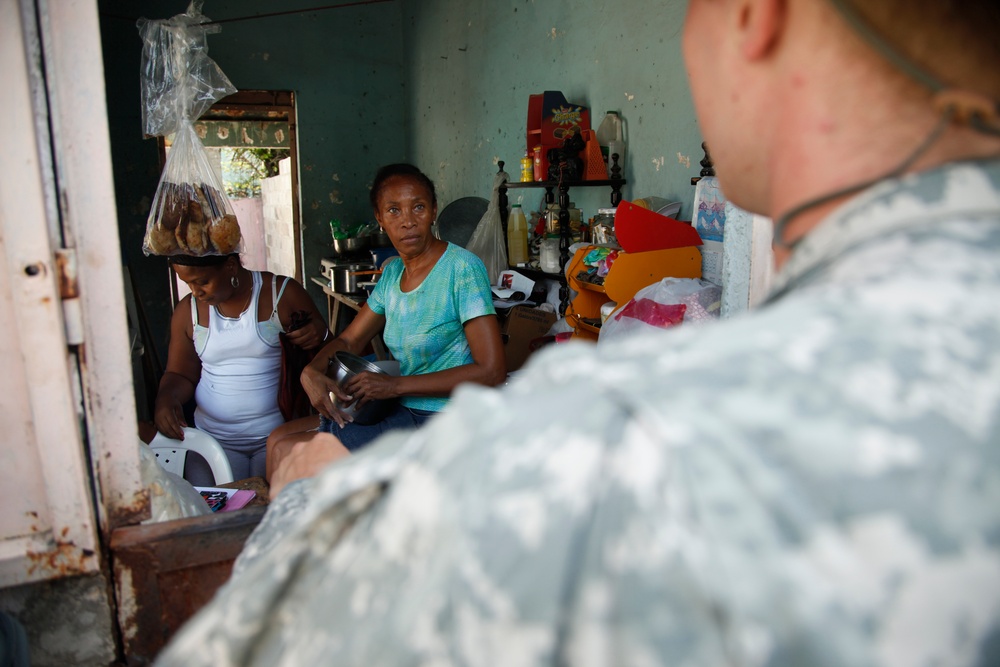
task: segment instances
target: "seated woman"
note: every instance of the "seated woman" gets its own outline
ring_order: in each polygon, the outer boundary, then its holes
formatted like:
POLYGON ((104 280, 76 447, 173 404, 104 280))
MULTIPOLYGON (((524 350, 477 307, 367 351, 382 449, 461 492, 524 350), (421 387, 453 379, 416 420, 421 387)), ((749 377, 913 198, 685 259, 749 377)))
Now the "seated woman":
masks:
MULTIPOLYGON (((301 375, 302 385, 320 415, 291 422, 278 429, 269 439, 268 479, 296 444, 313 439, 312 428, 334 435, 348 452, 357 450, 388 430, 417 427, 445 406, 452 391, 459 383, 470 382, 493 386, 502 382, 506 375, 504 352, 485 265, 475 254, 435 237, 431 231, 438 210, 433 182, 417 168, 406 163, 384 166, 377 174, 369 196, 377 220, 401 258, 388 264, 369 299, 348 327, 321 350, 301 375), (350 377, 341 388, 327 375, 328 361, 341 349, 360 355, 379 331, 390 353, 400 362, 400 377, 364 372, 350 377), (381 423, 365 426, 353 424, 337 405, 364 405, 367 401, 400 397, 398 405, 381 423)), ((316 447, 313 472, 346 451, 338 446, 316 447)))
POLYGON ((186 424, 183 406, 194 397, 197 406, 194 415, 195 426, 209 433, 223 445, 236 479, 265 475, 265 443, 269 432, 284 422, 278 403, 281 368, 281 345, 279 334, 286 333, 290 343, 307 350, 318 348, 330 335, 325 321, 305 289, 293 279, 268 272, 250 271, 243 267, 237 254, 225 256, 170 256, 168 260, 178 276, 192 290, 173 311, 166 369, 158 389, 154 412, 155 427, 168 438, 183 439, 182 429, 186 424), (307 325, 290 331, 293 318, 298 322, 308 317, 307 325))

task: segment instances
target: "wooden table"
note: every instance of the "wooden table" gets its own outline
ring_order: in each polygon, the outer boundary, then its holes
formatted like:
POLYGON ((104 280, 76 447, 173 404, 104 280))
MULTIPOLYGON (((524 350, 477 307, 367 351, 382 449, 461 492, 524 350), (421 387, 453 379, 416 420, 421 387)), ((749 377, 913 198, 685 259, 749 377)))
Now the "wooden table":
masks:
MULTIPOLYGON (((334 291, 327 280, 315 277, 310 279, 322 288, 327 298, 328 312, 328 322, 331 333, 335 336, 339 335, 353 319, 354 315, 361 310, 367 300, 365 296, 350 294, 342 294, 334 291)), ((379 360, 391 359, 380 334, 375 335, 371 342, 374 353, 379 360)))
POLYGON ((269 483, 262 477, 252 477, 232 482, 217 485, 218 488, 236 489, 243 490, 253 490, 256 495, 245 507, 259 506, 269 504, 269 483))

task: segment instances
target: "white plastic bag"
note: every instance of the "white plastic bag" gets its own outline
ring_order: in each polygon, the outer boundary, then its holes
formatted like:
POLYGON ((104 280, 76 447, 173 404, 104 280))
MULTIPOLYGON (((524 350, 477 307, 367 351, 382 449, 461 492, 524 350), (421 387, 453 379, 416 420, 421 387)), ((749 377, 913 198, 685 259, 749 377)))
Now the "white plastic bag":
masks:
POLYGON ((174 142, 168 157, 147 220, 147 228, 143 248, 144 254, 201 256, 230 254, 241 250, 241 231, 231 203, 224 193, 224 186, 209 160, 191 122, 183 122, 175 134, 174 142))
POLYGON ((681 323, 696 322, 718 318, 721 305, 721 290, 719 286, 702 279, 668 278, 639 290, 631 300, 612 314, 602 325, 598 340, 599 344, 618 341, 629 336, 644 332, 667 328, 681 323))
POLYGON ((163 21, 139 20, 138 25, 144 43, 141 78, 142 107, 145 132, 151 136, 174 134, 174 139, 149 213, 142 251, 147 255, 226 255, 241 250, 241 235, 239 225, 231 204, 225 194, 221 178, 211 164, 193 126, 193 121, 207 111, 216 100, 237 91, 226 76, 207 55, 207 34, 219 31, 218 26, 203 26, 209 20, 201 12, 201 0, 193 0, 185 13, 163 21))
POLYGON ((140 19, 137 24, 143 43, 140 83, 143 124, 147 136, 166 136, 178 130, 183 119, 195 120, 205 113, 216 101, 237 91, 235 87, 212 59, 208 57, 207 35, 222 30, 218 25, 204 26, 210 20, 200 12, 204 0, 192 0, 186 11, 167 20, 140 19))
POLYGON ((145 524, 211 514, 211 510, 203 497, 188 481, 179 476, 164 469, 157 461, 155 453, 146 445, 140 441, 138 445, 140 450, 140 468, 142 484, 150 493, 151 517, 143 522, 145 524))
POLYGON ((492 194, 489 206, 474 231, 467 245, 467 249, 477 255, 485 264, 490 281, 492 285, 497 285, 500 273, 508 268, 506 245, 503 233, 499 205, 499 186, 509 179, 508 173, 501 171, 495 175, 492 194))

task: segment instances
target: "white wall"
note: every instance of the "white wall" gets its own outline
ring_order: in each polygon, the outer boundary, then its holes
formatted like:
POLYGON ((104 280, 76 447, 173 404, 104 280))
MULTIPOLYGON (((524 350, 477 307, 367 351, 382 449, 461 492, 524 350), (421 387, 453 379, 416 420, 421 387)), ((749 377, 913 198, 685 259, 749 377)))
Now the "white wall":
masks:
MULTIPOLYGON (((280 275, 295 276, 295 258, 294 247, 295 241, 292 200, 291 164, 290 158, 286 158, 279 163, 279 175, 261 181, 264 239, 266 250, 267 270, 280 275)), ((303 274, 309 275, 318 271, 318 266, 313 270, 307 266, 303 274)))

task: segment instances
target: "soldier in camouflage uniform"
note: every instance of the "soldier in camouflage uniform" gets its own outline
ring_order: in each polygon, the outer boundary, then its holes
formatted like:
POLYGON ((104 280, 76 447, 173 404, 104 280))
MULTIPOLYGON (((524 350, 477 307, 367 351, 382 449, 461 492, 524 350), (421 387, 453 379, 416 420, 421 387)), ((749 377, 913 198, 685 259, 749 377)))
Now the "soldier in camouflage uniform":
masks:
MULTIPOLYGON (((842 7, 843 0, 690 0, 684 50, 699 118, 727 196, 740 206, 777 218, 778 279, 771 300, 749 316, 638 337, 619 347, 557 346, 541 355, 505 390, 460 388, 448 410, 415 433, 393 435, 309 480, 296 481, 278 496, 239 560, 232 579, 161 656, 160 665, 640 665, 886 665, 1000 665, 1000 184, 996 0, 881 0, 842 7), (881 48, 856 35, 871 24, 941 87, 907 76, 881 48)), ((320 440, 284 476, 291 480, 322 462, 320 440)))

